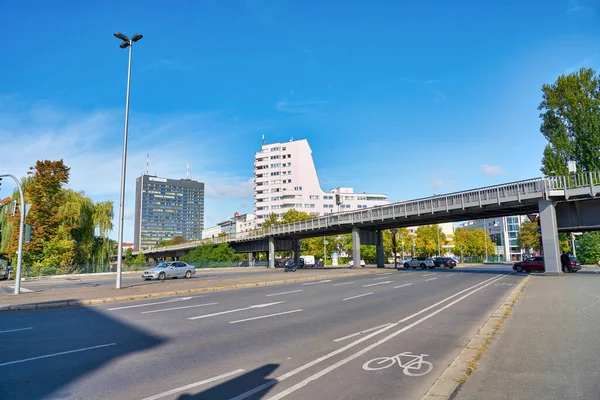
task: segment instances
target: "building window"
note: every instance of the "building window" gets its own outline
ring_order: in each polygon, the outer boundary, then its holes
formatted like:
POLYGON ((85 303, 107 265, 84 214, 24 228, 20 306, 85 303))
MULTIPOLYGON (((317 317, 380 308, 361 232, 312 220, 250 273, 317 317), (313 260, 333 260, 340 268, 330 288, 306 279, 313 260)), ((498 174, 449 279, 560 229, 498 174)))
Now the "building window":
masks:
POLYGON ((516 239, 518 236, 518 232, 509 232, 508 235, 510 239, 516 239))
POLYGON ((518 224, 518 217, 507 217, 507 222, 510 224, 518 224))
POLYGON ((277 168, 281 166, 281 164, 279 163, 273 163, 275 164, 271 164, 271 168, 277 168))
POLYGON ((302 204, 295 204, 295 208, 302 208, 302 204))
POLYGON ((298 186, 293 188, 295 189, 293 190, 300 191, 302 190, 302 187, 300 186, 298 186))
POLYGON ((312 200, 317 200, 321 197, 318 195, 311 195, 308 197, 312 200))
POLYGON ((271 156, 270 159, 272 160, 276 159, 280 159, 280 156, 278 155, 273 155, 275 156, 271 156))
POLYGON ((345 196, 345 200, 353 200, 356 198, 353 196, 345 196))
POLYGON ((315 204, 304 204, 304 207, 307 208, 315 208, 315 204))
POLYGON ((365 196, 357 196, 357 200, 367 200, 367 197, 365 196))
POLYGON ((273 176, 277 176, 281 174, 278 172, 271 172, 272 173, 269 175, 273 176))
POLYGON ((327 200, 333 200, 333 196, 329 195, 326 195, 322 197, 324 198, 322 199, 327 200))
POLYGON ((515 224, 513 225, 514 224, 509 224, 508 227, 508 231, 517 231, 519 230, 519 226, 515 224))
POLYGON ((285 151, 286 149, 286 147, 282 147, 282 151, 285 151))
POLYGON ((335 206, 332 204, 324 204, 324 208, 332 208, 335 206))

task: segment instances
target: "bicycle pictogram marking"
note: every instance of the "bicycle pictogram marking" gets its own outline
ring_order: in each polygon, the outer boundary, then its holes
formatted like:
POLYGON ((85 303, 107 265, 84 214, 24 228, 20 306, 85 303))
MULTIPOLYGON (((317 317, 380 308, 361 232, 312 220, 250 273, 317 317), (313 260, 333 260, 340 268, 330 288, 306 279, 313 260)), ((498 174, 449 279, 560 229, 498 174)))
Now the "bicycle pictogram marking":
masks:
POLYGON ((389 357, 381 357, 370 360, 363 365, 363 370, 372 371, 384 369, 391 367, 397 363, 399 367, 403 369, 403 373, 409 376, 422 376, 432 371, 434 365, 430 362, 423 359, 429 355, 425 354, 413 354, 410 352, 404 352, 397 355, 389 357), (409 359, 403 363, 402 359, 409 359))

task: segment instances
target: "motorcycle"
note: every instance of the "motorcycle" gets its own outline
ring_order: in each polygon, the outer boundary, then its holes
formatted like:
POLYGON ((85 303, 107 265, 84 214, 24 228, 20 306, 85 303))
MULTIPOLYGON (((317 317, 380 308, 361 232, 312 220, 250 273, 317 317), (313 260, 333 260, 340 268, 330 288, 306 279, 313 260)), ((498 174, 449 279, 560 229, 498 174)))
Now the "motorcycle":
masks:
POLYGON ((294 262, 286 262, 284 266, 284 272, 296 272, 296 266, 294 262))

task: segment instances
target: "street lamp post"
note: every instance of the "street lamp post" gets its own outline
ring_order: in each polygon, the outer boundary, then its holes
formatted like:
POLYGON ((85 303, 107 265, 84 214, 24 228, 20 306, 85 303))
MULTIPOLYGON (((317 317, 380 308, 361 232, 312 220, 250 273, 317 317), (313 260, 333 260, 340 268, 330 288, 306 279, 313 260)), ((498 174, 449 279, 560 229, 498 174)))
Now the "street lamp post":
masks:
POLYGON ((441 255, 440 238, 440 230, 439 225, 436 224, 437 235, 438 247, 438 257, 442 256, 441 255))
POLYGON ((113 35, 122 41, 120 48, 125 48, 129 47, 128 68, 126 102, 125 113, 124 134, 122 159, 121 182, 120 195, 119 216, 118 239, 118 250, 117 267, 116 288, 121 289, 122 258, 122 254, 124 210, 125 190, 126 164, 128 125, 130 89, 132 52, 132 45, 144 37, 140 34, 135 34, 130 40, 126 35, 117 32, 113 35))
POLYGON ((8 177, 12 178, 15 182, 18 188, 20 197, 21 204, 20 213, 19 238, 17 256, 17 269, 15 279, 15 283, 14 294, 20 294, 20 289, 22 266, 22 260, 24 228, 25 213, 27 212, 27 206, 25 205, 24 194, 23 189, 18 179, 13 175, 7 174, 5 175, 0 175, 0 180, 2 180, 2 177, 8 177))

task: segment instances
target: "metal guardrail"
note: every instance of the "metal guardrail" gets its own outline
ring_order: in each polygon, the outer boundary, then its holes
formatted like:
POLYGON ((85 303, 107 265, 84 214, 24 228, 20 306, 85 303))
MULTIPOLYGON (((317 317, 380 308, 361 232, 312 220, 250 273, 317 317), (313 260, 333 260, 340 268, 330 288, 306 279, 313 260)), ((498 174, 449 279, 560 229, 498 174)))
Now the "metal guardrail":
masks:
POLYGON ((233 241, 246 241, 260 239, 270 236, 277 236, 316 230, 323 230, 331 227, 389 220, 401 217, 417 216, 467 208, 480 207, 495 204, 499 205, 511 202, 544 198, 556 195, 569 199, 569 190, 589 188, 591 196, 595 196, 600 190, 595 188, 600 185, 600 171, 589 171, 563 176, 530 179, 503 184, 408 201, 404 201, 353 211, 340 212, 321 217, 259 229, 253 231, 227 235, 184 244, 153 249, 149 253, 155 252, 187 249, 203 244, 218 244, 233 241))

